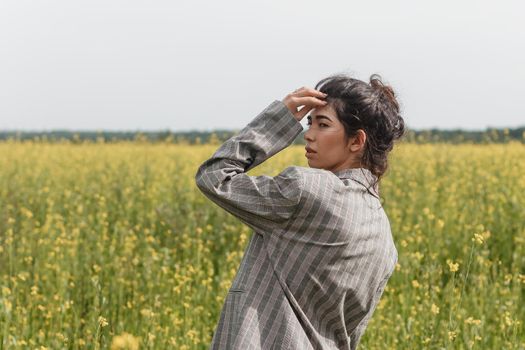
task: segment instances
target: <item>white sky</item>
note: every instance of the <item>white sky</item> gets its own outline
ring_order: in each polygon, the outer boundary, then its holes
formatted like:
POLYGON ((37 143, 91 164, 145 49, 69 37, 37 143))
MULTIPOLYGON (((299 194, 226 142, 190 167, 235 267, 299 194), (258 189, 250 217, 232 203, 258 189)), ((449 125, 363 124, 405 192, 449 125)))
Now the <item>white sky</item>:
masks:
POLYGON ((435 127, 479 130, 488 127, 515 127, 525 125, 525 113, 522 103, 525 92, 525 6, 522 1, 332 1, 193 1, 54 0, 50 1, 2 0, 0 4, 0 130, 165 130, 182 131, 242 128, 271 102, 304 85, 313 87, 321 79, 333 73, 345 72, 367 81, 371 73, 379 73, 397 92, 407 127, 415 129, 435 127))

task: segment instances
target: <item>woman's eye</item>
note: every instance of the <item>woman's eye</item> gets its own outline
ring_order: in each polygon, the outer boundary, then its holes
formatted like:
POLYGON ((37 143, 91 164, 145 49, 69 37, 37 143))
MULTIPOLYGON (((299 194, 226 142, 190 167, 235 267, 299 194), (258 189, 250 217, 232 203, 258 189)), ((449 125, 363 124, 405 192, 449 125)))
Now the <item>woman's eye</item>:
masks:
MULTIPOLYGON (((327 127, 330 126, 324 123, 320 123, 319 125, 321 126, 325 126, 327 127)), ((311 122, 306 122, 308 123, 305 125, 310 126, 313 124, 311 122)))

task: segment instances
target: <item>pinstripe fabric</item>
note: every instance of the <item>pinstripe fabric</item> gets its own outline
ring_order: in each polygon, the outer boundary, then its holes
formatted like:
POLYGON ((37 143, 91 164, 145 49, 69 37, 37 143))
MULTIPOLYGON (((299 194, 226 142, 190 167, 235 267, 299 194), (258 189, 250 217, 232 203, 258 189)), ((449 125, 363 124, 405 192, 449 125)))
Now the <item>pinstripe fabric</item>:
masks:
POLYGON ((223 143, 214 154, 199 167, 195 176, 196 184, 205 196, 254 230, 243 256, 240 266, 225 300, 218 324, 209 349, 301 349, 355 349, 374 311, 397 261, 397 251, 393 241, 389 221, 375 192, 367 192, 365 187, 376 177, 366 168, 346 169, 334 173, 323 169, 289 166, 276 176, 247 176, 246 172, 290 145, 303 129, 286 105, 276 99, 260 113, 240 132, 223 143))

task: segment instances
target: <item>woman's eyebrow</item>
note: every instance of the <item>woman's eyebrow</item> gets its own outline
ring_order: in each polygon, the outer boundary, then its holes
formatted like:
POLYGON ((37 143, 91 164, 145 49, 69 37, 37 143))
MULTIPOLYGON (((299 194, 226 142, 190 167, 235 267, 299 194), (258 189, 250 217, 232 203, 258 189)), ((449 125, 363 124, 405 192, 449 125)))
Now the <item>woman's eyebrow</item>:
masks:
MULTIPOLYGON (((318 119, 318 120, 322 119, 326 119, 326 120, 330 121, 332 120, 328 117, 324 115, 318 115, 313 117, 318 119)), ((308 118, 308 121, 311 121, 311 116, 306 117, 308 118)))

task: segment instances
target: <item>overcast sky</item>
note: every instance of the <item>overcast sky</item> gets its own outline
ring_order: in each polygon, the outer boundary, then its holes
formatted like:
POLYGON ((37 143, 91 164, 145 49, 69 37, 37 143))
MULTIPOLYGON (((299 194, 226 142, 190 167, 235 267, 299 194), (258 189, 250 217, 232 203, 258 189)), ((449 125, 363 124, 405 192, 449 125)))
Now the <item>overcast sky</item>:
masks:
POLYGON ((397 92, 407 127, 414 129, 430 128, 482 130, 488 127, 515 127, 525 125, 525 109, 523 105, 525 90, 525 6, 522 1, 392 1, 189 1, 54 0, 50 1, 0 0, 0 130, 165 130, 180 131, 242 128, 271 102, 304 85, 314 87, 319 80, 333 73, 348 73, 367 82, 371 73, 379 73, 397 92))

